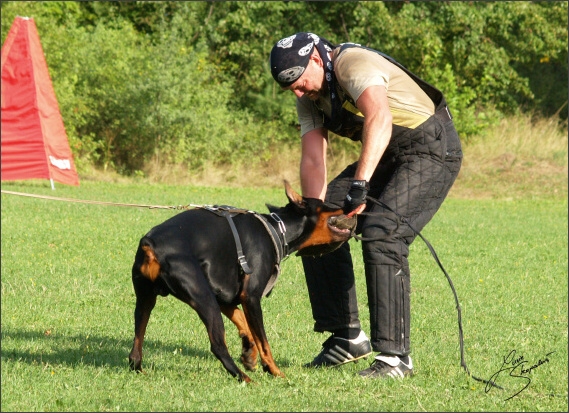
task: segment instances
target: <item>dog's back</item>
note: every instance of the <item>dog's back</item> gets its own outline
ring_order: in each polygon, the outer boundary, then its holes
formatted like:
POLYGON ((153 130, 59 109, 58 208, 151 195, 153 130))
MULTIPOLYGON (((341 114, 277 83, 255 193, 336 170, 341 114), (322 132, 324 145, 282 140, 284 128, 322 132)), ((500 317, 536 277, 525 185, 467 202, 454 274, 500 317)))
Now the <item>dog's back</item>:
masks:
MULTIPOLYGON (((159 274, 166 285, 171 284, 170 278, 179 277, 192 279, 202 276, 206 278, 219 304, 232 304, 238 301, 241 268, 238 264, 237 252, 234 238, 226 219, 216 215, 205 209, 196 209, 180 213, 151 229, 140 241, 139 250, 136 255, 133 271, 154 282, 159 274)), ((239 234, 243 249, 247 254, 247 260, 254 272, 253 281, 263 289, 271 276, 270 265, 276 261, 276 254, 268 232, 263 228, 262 223, 251 214, 239 214, 232 218, 239 234)), ((170 289, 169 293, 175 295, 176 291, 170 289)))

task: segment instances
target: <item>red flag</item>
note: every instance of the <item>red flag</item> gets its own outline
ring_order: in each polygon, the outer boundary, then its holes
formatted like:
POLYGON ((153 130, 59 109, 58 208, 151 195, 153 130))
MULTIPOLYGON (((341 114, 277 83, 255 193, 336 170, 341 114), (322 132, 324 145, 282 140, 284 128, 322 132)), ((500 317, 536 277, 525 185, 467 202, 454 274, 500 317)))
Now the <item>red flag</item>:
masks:
POLYGON ((35 23, 33 18, 16 17, 1 50, 1 180, 50 179, 64 184, 79 185, 79 181, 68 140, 35 23))

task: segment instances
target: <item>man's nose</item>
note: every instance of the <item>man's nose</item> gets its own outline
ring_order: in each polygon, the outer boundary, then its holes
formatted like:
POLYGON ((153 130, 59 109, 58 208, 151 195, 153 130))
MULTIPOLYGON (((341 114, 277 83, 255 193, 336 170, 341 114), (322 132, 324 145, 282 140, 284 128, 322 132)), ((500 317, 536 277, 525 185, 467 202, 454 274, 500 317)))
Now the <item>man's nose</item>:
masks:
POLYGON ((304 94, 304 92, 296 89, 294 91, 293 89, 293 93, 298 97, 296 98, 301 98, 304 94))

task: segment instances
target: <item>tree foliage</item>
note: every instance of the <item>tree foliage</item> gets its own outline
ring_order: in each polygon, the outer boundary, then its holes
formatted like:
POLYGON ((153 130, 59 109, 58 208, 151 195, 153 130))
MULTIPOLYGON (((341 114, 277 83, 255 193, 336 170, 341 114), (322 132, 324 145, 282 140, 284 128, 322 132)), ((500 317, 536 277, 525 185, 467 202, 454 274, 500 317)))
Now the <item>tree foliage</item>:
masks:
POLYGON ((2 2, 2 42, 16 15, 33 17, 36 22, 72 148, 80 162, 93 163, 127 173, 138 171, 153 157, 195 168, 210 160, 233 162, 239 159, 271 159, 270 148, 277 144, 297 142, 298 136, 293 94, 281 92, 270 75, 267 56, 278 39, 299 31, 311 31, 336 43, 348 41, 359 43, 387 53, 445 92, 461 136, 466 140, 502 115, 522 111, 540 112, 547 117, 557 113, 566 120, 567 84, 567 2, 252 2, 169 2, 147 1, 117 2, 2 2))

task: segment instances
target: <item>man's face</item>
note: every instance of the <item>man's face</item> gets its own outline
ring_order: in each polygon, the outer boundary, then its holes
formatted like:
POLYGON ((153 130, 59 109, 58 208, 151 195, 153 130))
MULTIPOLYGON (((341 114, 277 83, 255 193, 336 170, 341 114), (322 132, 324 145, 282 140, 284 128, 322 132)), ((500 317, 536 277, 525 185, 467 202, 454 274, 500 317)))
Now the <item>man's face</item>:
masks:
POLYGON ((313 101, 318 99, 326 86, 324 79, 324 70, 319 56, 312 55, 310 59, 309 63, 304 72, 292 85, 282 88, 284 90, 290 90, 299 98, 305 95, 313 101))

